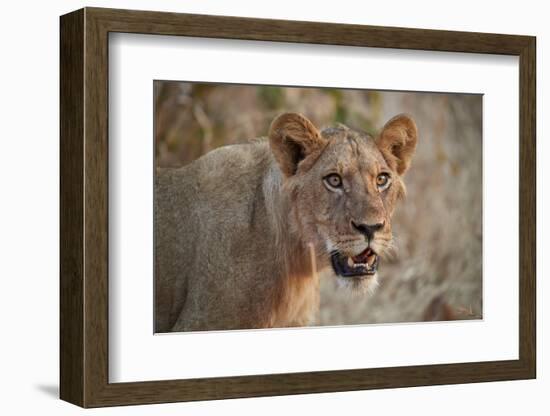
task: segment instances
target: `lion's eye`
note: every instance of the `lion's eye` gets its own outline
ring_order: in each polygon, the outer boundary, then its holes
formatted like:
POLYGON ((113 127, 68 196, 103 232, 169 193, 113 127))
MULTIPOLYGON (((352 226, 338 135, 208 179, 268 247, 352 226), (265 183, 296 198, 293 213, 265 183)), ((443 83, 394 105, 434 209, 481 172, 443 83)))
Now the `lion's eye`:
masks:
POLYGON ((388 188, 391 182, 390 177, 387 173, 382 173, 377 176, 376 181, 377 186, 380 191, 382 191, 388 188))
POLYGON ((333 188, 340 188, 342 185, 342 179, 340 175, 333 173, 335 174, 330 174, 325 177, 324 180, 326 184, 333 188))

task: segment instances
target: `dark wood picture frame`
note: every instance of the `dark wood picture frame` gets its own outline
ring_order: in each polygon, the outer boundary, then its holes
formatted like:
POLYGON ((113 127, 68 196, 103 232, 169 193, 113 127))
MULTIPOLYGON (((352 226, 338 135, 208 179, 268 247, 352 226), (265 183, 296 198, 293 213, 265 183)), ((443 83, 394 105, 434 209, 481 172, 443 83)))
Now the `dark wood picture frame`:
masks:
POLYGON ((85 8, 63 16, 60 20, 60 132, 61 138, 60 165, 60 395, 62 399, 83 407, 91 407, 341 391, 536 378, 535 273, 536 233, 535 135, 536 119, 536 42, 535 37, 508 35, 336 24, 92 8, 85 8), (519 359, 515 360, 298 373, 123 383, 109 383, 108 376, 108 61, 108 34, 115 32, 355 46, 510 55, 519 56, 520 181, 519 234, 519 359))

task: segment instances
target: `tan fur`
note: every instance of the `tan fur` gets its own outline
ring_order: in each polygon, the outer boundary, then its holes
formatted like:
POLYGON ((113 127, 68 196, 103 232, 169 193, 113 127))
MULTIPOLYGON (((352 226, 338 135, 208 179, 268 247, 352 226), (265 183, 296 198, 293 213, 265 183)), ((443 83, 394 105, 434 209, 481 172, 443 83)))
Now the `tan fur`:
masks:
MULTIPOLYGON (((351 226, 351 221, 370 223, 384 222, 384 227, 370 243, 379 255, 392 245, 391 218, 396 202, 404 192, 402 176, 409 166, 416 144, 416 128, 409 116, 398 116, 390 121, 376 140, 363 133, 341 126, 320 131, 303 115, 288 113, 273 120, 268 141, 258 141, 249 144, 228 146, 212 151, 184 168, 157 171, 155 191, 155 332, 301 326, 312 324, 319 307, 319 273, 335 276, 330 262, 330 251, 337 250, 348 255, 356 255, 367 247, 366 239, 351 226), (345 182, 340 192, 332 192, 326 188, 322 178, 331 173, 339 173, 345 182), (383 170, 392 172, 392 186, 382 193, 376 187, 376 176, 383 170)), ((353 291, 365 292, 377 285, 375 276, 368 279, 338 278, 353 291)))

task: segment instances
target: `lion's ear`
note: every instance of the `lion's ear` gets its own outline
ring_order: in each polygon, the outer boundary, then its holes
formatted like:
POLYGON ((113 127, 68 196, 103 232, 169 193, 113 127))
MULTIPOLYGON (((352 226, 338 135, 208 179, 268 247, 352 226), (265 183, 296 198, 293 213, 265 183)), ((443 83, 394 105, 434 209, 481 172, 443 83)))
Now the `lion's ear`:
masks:
POLYGON ((416 148, 417 142, 417 128, 413 119, 409 115, 401 114, 394 117, 386 123, 376 141, 377 145, 390 167, 400 175, 404 174, 410 166, 411 160, 416 148))
POLYGON ((272 122, 269 133, 269 141, 272 152, 283 174, 288 177, 295 174, 300 163, 311 156, 318 155, 326 144, 326 139, 323 138, 316 127, 305 116, 295 113, 286 113, 279 116, 272 122))

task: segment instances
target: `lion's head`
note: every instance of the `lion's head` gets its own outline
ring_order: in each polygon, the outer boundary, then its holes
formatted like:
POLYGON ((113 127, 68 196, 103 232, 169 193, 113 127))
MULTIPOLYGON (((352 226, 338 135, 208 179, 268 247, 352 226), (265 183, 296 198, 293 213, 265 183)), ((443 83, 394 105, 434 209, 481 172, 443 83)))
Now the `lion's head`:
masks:
POLYGON ((397 202, 404 194, 405 190, 402 178, 408 169, 417 144, 417 129, 414 121, 408 115, 399 115, 389 120, 375 139, 366 133, 341 125, 319 131, 305 116, 293 113, 286 113, 275 119, 270 127, 269 140, 272 152, 283 174, 283 192, 287 192, 291 203, 289 215, 294 229, 288 231, 298 233, 303 240, 314 245, 320 267, 330 267, 341 283, 355 290, 366 291, 376 287, 379 259, 392 245, 391 219, 397 202))

